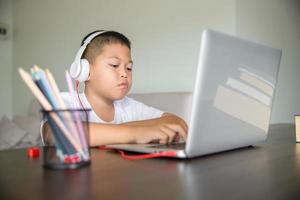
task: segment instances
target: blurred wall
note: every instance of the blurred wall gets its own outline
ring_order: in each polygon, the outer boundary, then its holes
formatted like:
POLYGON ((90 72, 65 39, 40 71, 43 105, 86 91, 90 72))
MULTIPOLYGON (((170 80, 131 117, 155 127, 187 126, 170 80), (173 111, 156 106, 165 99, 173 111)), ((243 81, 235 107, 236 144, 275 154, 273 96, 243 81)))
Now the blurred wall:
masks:
POLYGON ((282 56, 279 74, 276 94, 274 102, 274 107, 271 120, 273 123, 282 122, 294 122, 294 114, 300 114, 300 78, 297 76, 300 76, 300 0, 238 0, 237 3, 237 16, 236 14, 237 23, 236 27, 237 35, 246 38, 271 46, 282 49, 282 56))
POLYGON ((25 114, 32 95, 20 79, 17 73, 18 67, 30 68, 33 64, 37 64, 44 68, 49 68, 54 74, 61 89, 66 90, 63 72, 70 67, 83 36, 96 29, 115 30, 122 32, 132 40, 132 54, 134 62, 134 84, 131 92, 138 93, 169 91, 193 91, 200 41, 201 31, 205 28, 211 28, 282 49, 283 53, 277 89, 272 116, 272 123, 285 122, 293 122, 293 114, 300 114, 300 96, 298 90, 300 79, 298 79, 300 58, 300 21, 299 12, 300 8, 298 0, 227 0, 219 1, 215 0, 163 1, 155 0, 151 1, 131 0, 126 1, 110 0, 90 0, 86 1, 74 0, 54 0, 50 1, 26 0, 0 0, 0 22, 5 21, 13 27, 13 36, 8 40, 0 41, 0 65, 3 70, 0 74, 1 88, 0 98, 2 105, 0 115, 7 114, 25 114))
POLYGON ((12 64, 12 36, 11 32, 13 23, 12 16, 12 1, 10 0, 0 0, 0 23, 2 24, 6 24, 8 27, 8 33, 9 35, 7 39, 0 39, 0 70, 1 68, 0 77, 0 103, 1 101, 0 117, 4 115, 11 117, 12 115, 12 83, 13 85, 12 78, 13 67, 12 64))
POLYGON ((66 89, 63 72, 70 66, 80 45, 83 36, 94 30, 100 29, 121 31, 132 40, 132 51, 134 63, 133 75, 134 81, 132 92, 184 91, 192 91, 197 62, 200 43, 201 31, 207 27, 235 34, 235 0, 226 0, 222 1, 214 0, 192 0, 188 1, 158 0, 147 1, 135 0, 122 1, 116 0, 91 0, 87 1, 77 0, 53 0, 49 1, 29 0, 23 1, 17 0, 13 2, 14 24, 14 34, 13 55, 15 79, 14 80, 14 114, 26 113, 28 102, 32 96, 16 74, 17 68, 21 66, 27 69, 34 64, 49 68, 54 74, 61 88, 66 89))

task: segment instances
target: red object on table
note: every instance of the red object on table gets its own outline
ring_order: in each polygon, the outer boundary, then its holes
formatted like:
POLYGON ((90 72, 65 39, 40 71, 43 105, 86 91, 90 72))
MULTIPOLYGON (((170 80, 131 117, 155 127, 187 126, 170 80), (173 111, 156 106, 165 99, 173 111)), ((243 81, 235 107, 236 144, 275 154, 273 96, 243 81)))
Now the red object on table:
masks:
POLYGON ((151 158, 164 157, 175 157, 176 155, 176 151, 170 151, 160 152, 144 154, 136 155, 127 155, 123 152, 125 151, 115 149, 113 148, 106 147, 105 145, 102 145, 98 147, 100 148, 98 149, 103 150, 117 150, 121 155, 124 159, 131 160, 138 160, 151 158))
POLYGON ((27 156, 31 158, 35 158, 39 157, 40 151, 38 147, 30 147, 32 148, 28 148, 27 151, 27 156))

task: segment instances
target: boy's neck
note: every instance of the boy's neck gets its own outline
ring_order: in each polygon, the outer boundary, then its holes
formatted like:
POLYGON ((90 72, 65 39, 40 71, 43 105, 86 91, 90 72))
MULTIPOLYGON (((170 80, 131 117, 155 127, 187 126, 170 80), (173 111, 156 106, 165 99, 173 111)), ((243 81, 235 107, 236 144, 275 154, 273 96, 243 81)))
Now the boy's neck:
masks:
POLYGON ((85 87, 85 91, 84 92, 87 99, 92 106, 92 104, 97 107, 101 107, 105 108, 104 107, 108 108, 113 106, 113 102, 115 101, 106 98, 102 96, 98 95, 97 95, 93 92, 86 88, 85 87))
POLYGON ((109 122, 113 120, 114 118, 114 105, 113 103, 114 101, 103 97, 95 94, 93 91, 91 91, 86 87, 84 92, 87 99, 92 108, 97 115, 103 120, 109 122))

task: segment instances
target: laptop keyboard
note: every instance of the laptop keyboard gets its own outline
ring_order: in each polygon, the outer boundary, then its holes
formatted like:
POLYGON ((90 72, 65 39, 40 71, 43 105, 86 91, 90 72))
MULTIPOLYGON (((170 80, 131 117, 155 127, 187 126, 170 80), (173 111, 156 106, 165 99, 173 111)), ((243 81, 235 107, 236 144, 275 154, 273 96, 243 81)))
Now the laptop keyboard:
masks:
POLYGON ((175 144, 165 144, 159 145, 161 144, 150 146, 148 146, 148 148, 161 149, 170 149, 183 150, 185 149, 185 145, 187 144, 184 143, 179 143, 175 144))

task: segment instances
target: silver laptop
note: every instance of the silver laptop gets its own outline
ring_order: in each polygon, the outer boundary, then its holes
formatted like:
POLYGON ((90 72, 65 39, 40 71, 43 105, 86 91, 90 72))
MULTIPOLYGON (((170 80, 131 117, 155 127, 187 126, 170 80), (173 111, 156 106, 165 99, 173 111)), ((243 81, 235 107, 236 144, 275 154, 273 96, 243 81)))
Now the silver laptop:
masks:
POLYGON ((192 110, 190 120, 187 140, 185 144, 169 144, 165 145, 157 144, 145 144, 107 145, 108 147, 130 151, 145 153, 149 153, 165 151, 175 151, 178 158, 189 158, 244 147, 250 146, 258 142, 264 141, 267 137, 275 89, 281 56, 281 50, 276 49, 232 36, 211 30, 204 30, 202 35, 198 65, 195 84, 194 88, 192 110))

